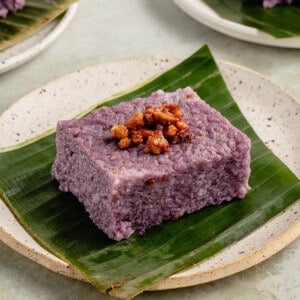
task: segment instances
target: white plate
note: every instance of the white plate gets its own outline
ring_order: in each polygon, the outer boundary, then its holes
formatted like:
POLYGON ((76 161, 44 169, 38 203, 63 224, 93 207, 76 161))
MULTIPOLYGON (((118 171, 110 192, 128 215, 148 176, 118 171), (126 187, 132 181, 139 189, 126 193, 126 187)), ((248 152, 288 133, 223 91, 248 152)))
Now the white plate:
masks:
MULTIPOLYGON (((116 93, 120 92, 144 81, 179 62, 179 59, 147 57, 129 59, 112 62, 90 67, 67 75, 50 83, 22 98, 0 116, 0 130, 1 134, 0 148, 14 145, 25 141, 53 128, 58 120, 70 118, 116 93)), ((267 79, 258 74, 239 66, 224 62, 218 62, 219 66, 231 92, 252 125, 263 139, 285 162, 296 174, 300 175, 300 146, 299 125, 300 105, 289 94, 267 79)), ((300 231, 300 206, 299 202, 245 238, 203 263, 187 271, 174 275, 157 285, 152 289, 165 289, 193 285, 214 280, 245 269, 256 264, 277 252, 297 237, 300 231)), ((4 203, 0 199, 0 238, 7 244, 19 252, 56 272, 78 279, 82 279, 81 275, 65 262, 52 255, 37 244, 17 222, 4 203)))
POLYGON ((75 15, 78 7, 78 3, 73 3, 69 8, 64 14, 61 19, 57 18, 50 23, 42 29, 31 36, 13 46, 6 49, 0 52, 0 74, 12 69, 22 64, 37 55, 47 47, 64 31, 75 15))
POLYGON ((244 25, 225 19, 221 17, 213 10, 206 4, 200 0, 173 0, 180 8, 196 20, 201 23, 209 27, 232 37, 246 41, 261 44, 272 46, 292 48, 300 48, 300 37, 294 37, 278 39, 265 32, 255 28, 244 25))

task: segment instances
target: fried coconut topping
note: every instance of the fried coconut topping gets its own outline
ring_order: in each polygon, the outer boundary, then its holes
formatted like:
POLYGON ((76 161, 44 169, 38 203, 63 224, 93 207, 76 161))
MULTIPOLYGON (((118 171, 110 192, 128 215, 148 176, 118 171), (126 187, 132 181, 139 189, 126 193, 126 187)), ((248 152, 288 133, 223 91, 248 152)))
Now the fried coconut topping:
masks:
POLYGON ((128 118, 124 124, 120 124, 114 125, 111 129, 112 136, 118 140, 118 146, 120 149, 124 149, 141 144, 145 144, 144 151, 146 153, 159 154, 167 152, 170 148, 170 144, 175 144, 191 140, 192 136, 188 131, 189 129, 188 125, 182 121, 183 115, 179 105, 175 104, 164 104, 159 107, 155 108, 148 106, 144 113, 140 112, 136 112, 128 118))

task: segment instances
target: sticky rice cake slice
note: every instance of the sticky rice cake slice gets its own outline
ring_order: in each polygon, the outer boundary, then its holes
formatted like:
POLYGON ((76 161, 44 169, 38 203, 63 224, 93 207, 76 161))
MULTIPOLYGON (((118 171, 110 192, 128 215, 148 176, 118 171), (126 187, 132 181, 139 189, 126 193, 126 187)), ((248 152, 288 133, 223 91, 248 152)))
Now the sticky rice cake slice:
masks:
POLYGON ((144 233, 147 228, 160 224, 164 220, 177 219, 186 213, 191 213, 209 205, 216 205, 236 197, 243 198, 249 189, 248 182, 250 171, 250 139, 236 128, 218 112, 203 101, 198 96, 191 88, 184 88, 171 93, 157 91, 147 98, 139 98, 110 107, 104 107, 96 110, 83 119, 58 122, 56 138, 57 154, 51 173, 59 182, 60 190, 73 193, 84 206, 94 223, 112 239, 119 240, 129 237, 133 232, 144 233), (158 155, 144 153, 142 145, 124 150, 117 149, 116 141, 112 139, 110 130, 113 125, 123 123, 136 111, 144 111, 147 106, 158 107, 163 103, 174 103, 180 106, 184 116, 183 121, 189 125, 192 141, 171 145, 169 152, 158 155))

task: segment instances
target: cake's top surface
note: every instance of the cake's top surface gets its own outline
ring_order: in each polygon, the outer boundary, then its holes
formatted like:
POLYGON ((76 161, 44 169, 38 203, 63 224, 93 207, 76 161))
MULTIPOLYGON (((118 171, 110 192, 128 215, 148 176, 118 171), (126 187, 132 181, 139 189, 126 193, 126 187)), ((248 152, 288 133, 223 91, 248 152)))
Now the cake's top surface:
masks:
POLYGON ((186 166, 190 166, 196 164, 206 166, 208 163, 217 161, 227 157, 236 156, 240 153, 245 153, 250 147, 250 142, 247 136, 231 125, 229 121, 203 101, 198 96, 191 88, 184 88, 171 93, 166 93, 160 90, 154 93, 148 98, 139 98, 110 107, 105 107, 95 110, 88 117, 78 120, 60 121, 58 125, 58 130, 66 130, 71 135, 75 142, 81 145, 96 165, 101 166, 109 170, 116 176, 121 176, 129 173, 138 176, 142 174, 161 175, 165 173, 168 174, 173 170, 178 171, 186 169, 186 166), (171 146, 169 151, 163 154, 155 155, 144 153, 142 145, 123 150, 118 149, 116 141, 112 137, 110 130, 113 125, 125 122, 128 117, 137 111, 144 111, 147 105, 155 107, 163 103, 175 103, 179 105, 183 113, 183 121, 188 124, 192 139, 190 142, 185 142, 171 146))

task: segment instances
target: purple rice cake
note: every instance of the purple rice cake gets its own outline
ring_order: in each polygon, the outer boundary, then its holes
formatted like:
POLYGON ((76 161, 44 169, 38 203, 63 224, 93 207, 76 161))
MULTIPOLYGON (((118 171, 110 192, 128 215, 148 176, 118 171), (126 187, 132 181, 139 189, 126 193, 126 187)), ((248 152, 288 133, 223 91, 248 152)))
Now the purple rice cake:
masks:
POLYGON ((51 173, 59 182, 60 191, 73 193, 84 206, 94 223, 112 239, 119 240, 126 238, 135 232, 142 234, 148 228, 159 224, 164 220, 175 220, 187 213, 191 213, 209 205, 217 205, 236 197, 243 198, 249 189, 248 182, 250 171, 250 139, 234 126, 218 112, 203 101, 198 96, 190 87, 170 93, 161 91, 154 92, 149 98, 139 98, 110 107, 104 107, 96 110, 83 119, 75 119, 58 122, 56 138, 57 154, 51 173), (113 125, 124 123, 129 116, 150 106, 159 106, 163 103, 178 104, 182 110, 184 121, 188 125, 192 140, 172 145, 166 153, 156 155, 143 152, 143 144, 123 150, 119 149, 110 132, 113 125))

